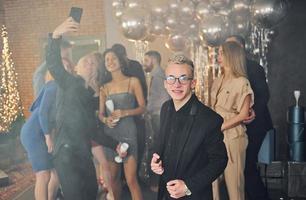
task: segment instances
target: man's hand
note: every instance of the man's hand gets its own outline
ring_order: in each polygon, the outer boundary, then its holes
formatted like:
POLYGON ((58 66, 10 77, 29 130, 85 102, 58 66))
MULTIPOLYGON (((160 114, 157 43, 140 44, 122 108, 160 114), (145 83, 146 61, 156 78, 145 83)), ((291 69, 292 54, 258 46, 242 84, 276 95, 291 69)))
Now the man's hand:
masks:
POLYGON ((244 124, 249 124, 254 120, 256 116, 255 112, 251 107, 249 111, 249 116, 245 119, 243 121, 244 124))
POLYGON ((48 152, 48 153, 52 153, 53 149, 53 142, 51 137, 50 134, 46 134, 45 137, 45 141, 47 146, 48 152))
POLYGON ((177 199, 182 197, 186 195, 186 188, 187 188, 184 181, 182 180, 172 180, 167 183, 166 187, 171 197, 177 199))
POLYGON ((164 171, 164 168, 162 166, 162 161, 158 159, 160 159, 160 156, 158 154, 154 153, 151 161, 151 169, 155 174, 162 175, 164 171))
POLYGON ((64 34, 67 33, 77 32, 79 28, 79 23, 75 22, 72 17, 70 17, 68 18, 53 31, 53 33, 52 37, 56 39, 57 38, 58 38, 64 34))

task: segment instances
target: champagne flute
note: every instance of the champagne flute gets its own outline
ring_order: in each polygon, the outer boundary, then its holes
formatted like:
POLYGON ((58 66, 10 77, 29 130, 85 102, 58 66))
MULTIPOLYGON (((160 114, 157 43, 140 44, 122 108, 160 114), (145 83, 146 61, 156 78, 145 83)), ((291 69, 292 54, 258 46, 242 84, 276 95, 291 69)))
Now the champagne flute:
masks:
MULTIPOLYGON (((124 142, 124 143, 121 144, 120 148, 120 152, 123 153, 127 152, 128 148, 129 148, 129 144, 124 142)), ((114 162, 121 163, 122 163, 122 159, 119 155, 117 156, 116 156, 114 160, 116 161, 114 162)))
MULTIPOLYGON (((113 100, 109 99, 105 102, 106 107, 110 112, 111 114, 114 110, 114 104, 113 100)), ((118 122, 119 121, 119 117, 118 119, 113 119, 113 122, 118 122)))

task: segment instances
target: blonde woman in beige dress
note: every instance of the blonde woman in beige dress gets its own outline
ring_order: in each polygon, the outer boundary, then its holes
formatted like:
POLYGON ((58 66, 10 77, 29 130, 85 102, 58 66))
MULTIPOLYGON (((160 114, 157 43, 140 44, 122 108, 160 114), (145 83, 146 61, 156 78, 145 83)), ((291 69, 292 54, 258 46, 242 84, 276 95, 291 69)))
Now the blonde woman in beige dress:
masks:
MULTIPOLYGON (((224 121, 221 128, 224 135, 224 142, 226 146, 228 155, 228 161, 227 166, 224 172, 224 177, 229 197, 230 200, 245 200, 244 185, 244 171, 246 151, 248 140, 246 133, 246 128, 243 122, 249 115, 249 110, 253 104, 253 92, 248 81, 245 69, 245 54, 243 49, 235 42, 226 42, 220 47, 219 52, 218 61, 222 68, 223 73, 221 77, 214 80, 211 91, 211 107, 224 118, 224 121)), ((219 180, 217 179, 213 184, 214 199, 219 200, 219 180)))

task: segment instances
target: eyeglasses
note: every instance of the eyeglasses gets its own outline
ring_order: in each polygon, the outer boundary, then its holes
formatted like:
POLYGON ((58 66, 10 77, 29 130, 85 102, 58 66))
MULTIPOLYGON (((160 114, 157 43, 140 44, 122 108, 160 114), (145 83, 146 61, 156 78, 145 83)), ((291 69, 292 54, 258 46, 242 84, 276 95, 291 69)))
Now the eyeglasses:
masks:
POLYGON ((185 75, 181 75, 181 76, 177 78, 171 75, 170 75, 165 78, 165 79, 167 83, 168 84, 172 85, 175 84, 175 83, 177 79, 179 83, 183 85, 187 84, 190 80, 193 80, 193 78, 191 78, 185 75))

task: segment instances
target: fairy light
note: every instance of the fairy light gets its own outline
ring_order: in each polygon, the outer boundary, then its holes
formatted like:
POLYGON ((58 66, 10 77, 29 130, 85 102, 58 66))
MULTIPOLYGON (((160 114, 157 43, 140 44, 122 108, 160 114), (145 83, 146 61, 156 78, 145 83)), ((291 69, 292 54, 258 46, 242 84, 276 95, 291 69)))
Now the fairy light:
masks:
POLYGON ((1 30, 1 34, 3 43, 2 56, 2 61, 0 64, 0 122, 0 133, 8 133, 12 124, 16 119, 19 115, 23 115, 22 113, 22 109, 20 97, 18 89, 17 78, 17 73, 15 72, 14 63, 11 57, 12 53, 10 51, 8 41, 8 34, 4 25, 3 25, 1 30))

